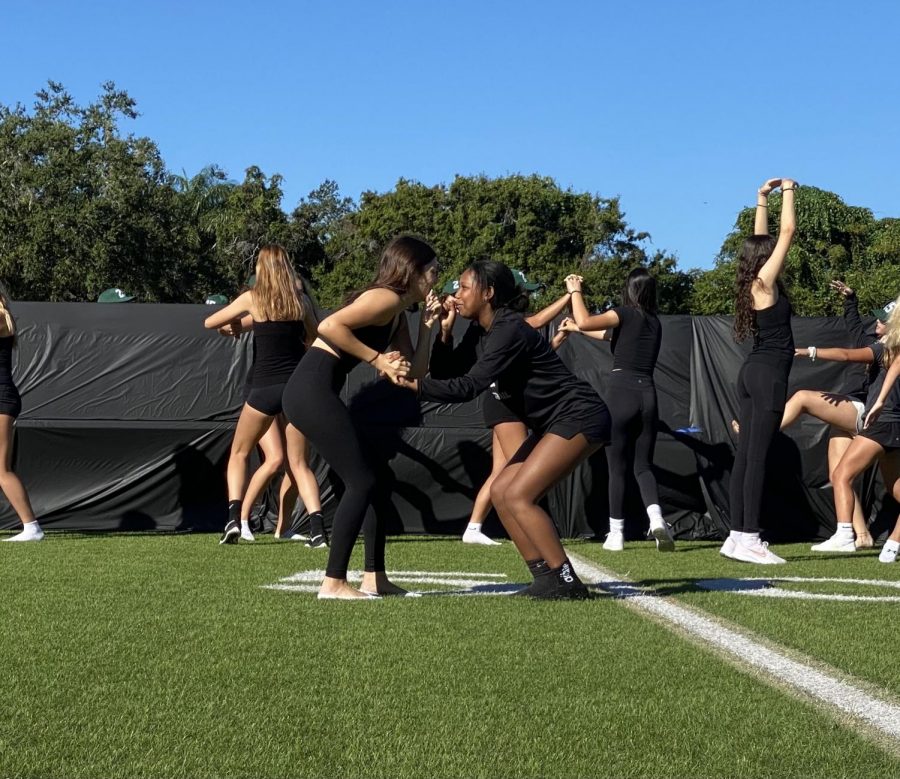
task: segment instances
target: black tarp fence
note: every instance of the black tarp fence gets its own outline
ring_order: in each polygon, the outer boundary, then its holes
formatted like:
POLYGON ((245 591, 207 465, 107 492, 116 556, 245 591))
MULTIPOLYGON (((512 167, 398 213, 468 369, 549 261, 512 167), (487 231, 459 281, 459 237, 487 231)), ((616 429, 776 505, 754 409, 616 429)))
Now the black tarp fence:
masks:
MULTIPOLYGON (((27 487, 42 525, 50 529, 97 530, 219 530, 226 510, 225 466, 251 357, 250 338, 230 339, 202 327, 212 308, 198 305, 20 303, 16 307, 19 334, 13 369, 24 402, 15 438, 14 467, 27 487)), ((717 538, 728 521, 728 481, 734 450, 735 393, 733 383, 747 348, 732 343, 730 317, 663 316, 663 343, 656 374, 661 422, 655 462, 664 512, 682 538, 717 538)), ((376 510, 387 519, 390 533, 459 533, 466 523, 474 496, 490 469, 490 434, 483 428, 479 400, 464 404, 419 403, 412 394, 377 379, 370 366, 361 365, 351 373, 343 393, 379 466, 376 510)), ((764 511, 764 525, 778 540, 825 538, 835 526, 826 462, 828 431, 823 424, 805 418, 774 444, 764 511)), ((607 528, 607 480, 605 455, 601 450, 547 496, 547 504, 563 536, 604 533, 607 528)), ((859 388, 864 378, 860 367, 798 359, 791 376, 791 390, 810 388, 843 392, 859 388)), ((611 360, 608 344, 575 335, 560 348, 562 360, 603 394, 611 360)), ((796 343, 849 347, 851 339, 840 318, 796 319, 793 323, 796 343)), ((878 533, 894 521, 896 506, 883 498, 878 478, 868 477, 862 492, 878 533)), ((342 485, 315 456, 313 463, 323 491, 323 507, 329 520, 342 485)), ((646 523, 635 485, 630 480, 626 530, 637 537, 646 523)), ((16 527, 16 517, 5 502, 0 507, 0 528, 16 527)), ((268 526, 274 517, 274 485, 260 510, 268 526)), ((411 314, 411 332, 417 333, 416 314, 411 314)))

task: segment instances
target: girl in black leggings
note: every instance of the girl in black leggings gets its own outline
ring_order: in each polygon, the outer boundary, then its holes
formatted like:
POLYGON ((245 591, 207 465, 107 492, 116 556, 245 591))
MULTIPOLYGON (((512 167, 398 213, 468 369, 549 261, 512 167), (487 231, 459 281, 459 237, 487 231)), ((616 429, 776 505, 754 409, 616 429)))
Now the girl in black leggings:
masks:
POLYGON ((434 249, 423 240, 410 236, 401 236, 390 242, 382 254, 376 279, 366 290, 351 297, 346 305, 320 323, 317 338, 292 375, 284 391, 283 406, 291 426, 302 432, 343 482, 345 490, 336 509, 326 574, 318 595, 319 599, 352 599, 407 594, 387 580, 384 559, 385 538, 383 525, 369 507, 376 480, 364 454, 359 435, 340 395, 347 374, 358 362, 366 362, 396 383, 404 376, 423 376, 427 369, 432 327, 437 318, 441 304, 432 291, 439 271, 434 249), (365 570, 360 591, 347 583, 349 558, 361 528, 365 538, 365 570), (417 344, 414 355, 404 310, 427 299, 428 307, 421 317, 417 344), (397 351, 385 352, 393 346, 397 351))
POLYGON ((573 274, 566 278, 567 289, 572 295, 572 312, 576 323, 582 331, 603 331, 610 336, 614 362, 605 398, 612 418, 612 441, 607 452, 609 479, 609 515, 610 531, 604 544, 607 551, 622 551, 624 539, 624 513, 626 474, 630 460, 650 522, 650 531, 660 551, 673 551, 674 543, 669 527, 663 519, 659 503, 657 483, 652 468, 658 423, 657 398, 653 375, 660 348, 662 332, 658 315, 656 280, 643 268, 637 268, 628 275, 623 293, 623 305, 596 316, 589 316, 582 294, 582 277, 573 274))
MULTIPOLYGON (((493 384, 504 405, 532 431, 493 483, 490 497, 506 530, 534 576, 534 583, 523 592, 538 598, 585 598, 588 593, 574 572, 562 546, 552 520, 538 504, 543 495, 570 472, 583 459, 610 441, 610 419, 605 404, 589 385, 572 375, 546 340, 517 313, 526 291, 516 286, 511 270, 500 262, 474 262, 461 276, 456 299, 459 315, 478 322, 484 334, 477 342, 469 337, 441 361, 447 374, 457 378, 400 381, 418 393, 421 399, 451 403, 472 400, 493 384)), ((451 349, 449 342, 440 348, 451 349)))
POLYGON ((777 564, 786 562, 768 549, 768 545, 760 540, 760 514, 768 450, 779 428, 786 403, 789 373, 794 356, 794 345, 791 327, 791 307, 779 279, 795 230, 794 198, 796 183, 789 179, 769 179, 758 191, 754 235, 746 240, 738 261, 736 310, 734 327, 735 339, 740 342, 753 334, 755 344, 737 376, 738 414, 740 433, 730 486, 731 533, 720 551, 723 555, 740 561, 764 564, 777 564), (782 191, 782 208, 778 240, 768 234, 768 194, 780 186, 782 191))

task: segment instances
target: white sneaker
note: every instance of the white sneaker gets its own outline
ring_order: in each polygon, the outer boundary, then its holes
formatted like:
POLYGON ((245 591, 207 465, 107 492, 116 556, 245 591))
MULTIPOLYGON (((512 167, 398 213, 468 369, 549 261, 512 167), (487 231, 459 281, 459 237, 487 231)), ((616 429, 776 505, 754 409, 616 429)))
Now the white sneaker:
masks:
POLYGON ((882 563, 893 563, 896 561, 898 554, 898 547, 897 543, 888 541, 883 547, 879 556, 879 561, 882 563))
POLYGON ((732 557, 736 560, 753 563, 762 564, 782 564, 787 562, 773 553, 768 548, 768 543, 757 539, 749 544, 740 541, 735 543, 732 557))
POLYGON ((288 530, 283 533, 280 536, 276 535, 275 538, 281 540, 304 541, 309 540, 309 536, 296 532, 292 530, 288 530))
POLYGON ((467 529, 462 536, 462 542, 467 544, 486 545, 500 545, 500 542, 494 540, 487 536, 481 530, 471 530, 467 529))
POLYGON ((240 539, 244 541, 248 541, 252 542, 255 541, 255 538, 251 531, 247 528, 242 528, 240 535, 240 539))
POLYGON ((17 542, 40 541, 44 539, 44 533, 40 527, 38 526, 36 530, 31 530, 30 525, 34 523, 28 523, 22 531, 11 537, 4 539, 7 542, 17 542))
POLYGON ((651 519, 649 532, 656 542, 657 550, 661 552, 671 552, 675 550, 675 545, 669 525, 663 520, 659 519, 651 519))
POLYGON ((811 546, 811 551, 818 552, 848 552, 852 553, 856 551, 855 539, 852 533, 848 534, 842 531, 837 531, 827 540, 818 544, 811 546))
POLYGON ((720 554, 731 559, 737 559, 735 556, 735 549, 736 541, 730 534, 726 539, 719 551, 720 554))
POLYGON ((607 535, 602 547, 608 551, 623 551, 624 547, 624 534, 620 531, 610 531, 607 535))

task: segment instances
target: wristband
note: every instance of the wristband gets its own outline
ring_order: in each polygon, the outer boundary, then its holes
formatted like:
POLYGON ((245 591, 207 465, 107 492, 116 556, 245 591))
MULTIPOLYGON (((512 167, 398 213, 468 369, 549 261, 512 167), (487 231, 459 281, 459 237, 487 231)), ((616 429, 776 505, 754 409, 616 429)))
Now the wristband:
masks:
POLYGON ((807 347, 808 353, 809 358, 811 362, 815 362, 817 357, 817 348, 814 346, 807 347))

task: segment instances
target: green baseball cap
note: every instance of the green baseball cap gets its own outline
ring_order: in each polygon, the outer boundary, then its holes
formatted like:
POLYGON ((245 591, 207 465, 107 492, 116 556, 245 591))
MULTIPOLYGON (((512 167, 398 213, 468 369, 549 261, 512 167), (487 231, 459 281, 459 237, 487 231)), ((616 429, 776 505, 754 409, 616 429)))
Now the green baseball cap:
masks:
POLYGON ((226 296, 221 294, 210 294, 206 296, 205 301, 204 301, 206 305, 223 305, 228 303, 228 300, 226 296))
POLYGON ((459 288, 459 283, 458 279, 456 279, 446 282, 441 291, 441 295, 454 295, 458 292, 459 288))
POLYGON ((251 288, 255 287, 255 286, 257 279, 256 275, 254 272, 248 279, 247 283, 247 287, 251 288))
POLYGON ((128 294, 119 288, 110 288, 103 291, 98 297, 97 302, 100 303, 123 303, 132 301, 135 297, 128 294))
POLYGON ((529 282, 522 271, 515 269, 511 269, 514 278, 517 285, 523 287, 528 292, 533 292, 542 289, 546 285, 539 283, 529 282))
POLYGON ((883 308, 873 310, 872 315, 885 324, 896 306, 896 300, 892 300, 886 304, 885 304, 883 308))

